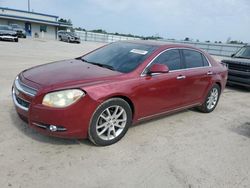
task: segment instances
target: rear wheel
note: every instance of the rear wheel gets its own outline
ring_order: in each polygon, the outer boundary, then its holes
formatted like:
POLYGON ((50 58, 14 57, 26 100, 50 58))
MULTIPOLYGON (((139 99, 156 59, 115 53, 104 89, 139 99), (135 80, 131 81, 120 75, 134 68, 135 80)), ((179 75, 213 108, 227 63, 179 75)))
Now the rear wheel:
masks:
POLYGON ((199 107, 199 110, 205 113, 209 113, 213 111, 216 107, 218 103, 221 91, 220 86, 218 84, 214 84, 212 88, 209 91, 205 101, 202 105, 202 106, 199 107))
POLYGON ((89 135, 89 139, 96 145, 105 146, 113 144, 119 141, 126 133, 132 121, 132 113, 131 109, 129 105, 125 100, 118 98, 114 98, 106 101, 99 106, 94 113, 90 124, 88 133, 89 135))
POLYGON ((18 42, 18 38, 17 38, 13 40, 16 42, 18 42))

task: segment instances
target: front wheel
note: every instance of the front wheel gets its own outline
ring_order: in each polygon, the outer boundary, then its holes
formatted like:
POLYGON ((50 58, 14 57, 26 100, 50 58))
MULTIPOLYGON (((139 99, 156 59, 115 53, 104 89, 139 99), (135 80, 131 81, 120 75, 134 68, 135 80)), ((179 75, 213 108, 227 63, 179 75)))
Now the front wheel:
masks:
POLYGON ((89 136, 89 139, 96 145, 105 146, 113 144, 119 141, 126 133, 132 121, 132 112, 130 107, 128 103, 124 100, 120 98, 114 98, 106 101, 99 106, 96 110, 93 115, 90 123, 88 132, 89 136))
POLYGON ((213 111, 216 107, 218 103, 221 91, 220 86, 218 84, 214 84, 212 88, 210 89, 206 98, 204 102, 199 108, 199 110, 205 113, 209 113, 213 111))

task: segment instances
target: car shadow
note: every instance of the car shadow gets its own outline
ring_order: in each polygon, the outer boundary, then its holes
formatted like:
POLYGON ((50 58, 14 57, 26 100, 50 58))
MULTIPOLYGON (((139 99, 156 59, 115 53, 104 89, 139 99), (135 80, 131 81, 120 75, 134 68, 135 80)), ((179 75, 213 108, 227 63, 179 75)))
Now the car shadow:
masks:
POLYGON ((237 127, 232 129, 233 131, 243 136, 250 138, 250 122, 246 122, 241 125, 237 127))
POLYGON ((82 144, 92 146, 94 145, 87 139, 67 139, 49 136, 42 134, 35 130, 29 127, 29 125, 21 119, 19 117, 14 108, 13 106, 9 111, 11 122, 12 120, 12 124, 10 125, 14 125, 21 133, 30 138, 33 140, 40 142, 47 143, 55 145, 73 145, 82 144))

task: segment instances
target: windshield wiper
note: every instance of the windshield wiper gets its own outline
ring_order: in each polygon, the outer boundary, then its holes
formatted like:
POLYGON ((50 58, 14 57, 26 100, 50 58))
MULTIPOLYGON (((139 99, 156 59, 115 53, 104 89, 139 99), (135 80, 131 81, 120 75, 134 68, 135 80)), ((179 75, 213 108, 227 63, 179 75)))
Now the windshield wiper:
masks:
POLYGON ((112 70, 114 70, 114 67, 113 66, 104 64, 91 62, 91 64, 95 65, 106 68, 112 70))
POLYGON ((95 65, 101 67, 106 68, 111 70, 115 70, 113 66, 99 63, 87 61, 86 59, 82 58, 81 59, 82 61, 87 63, 95 65))
POLYGON ((237 58, 250 59, 250 57, 239 56, 235 56, 233 57, 237 58))

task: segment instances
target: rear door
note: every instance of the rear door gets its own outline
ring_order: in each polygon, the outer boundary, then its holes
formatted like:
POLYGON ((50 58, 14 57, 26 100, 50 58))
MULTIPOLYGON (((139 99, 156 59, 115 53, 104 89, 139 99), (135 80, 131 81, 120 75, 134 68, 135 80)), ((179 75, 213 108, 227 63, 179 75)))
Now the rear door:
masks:
POLYGON ((184 105, 188 105, 200 102, 207 91, 212 81, 212 74, 213 76, 212 68, 208 61, 204 55, 198 51, 190 49, 181 49, 182 59, 185 65, 185 69, 184 73, 185 77, 185 83, 183 89, 183 101, 184 105))

